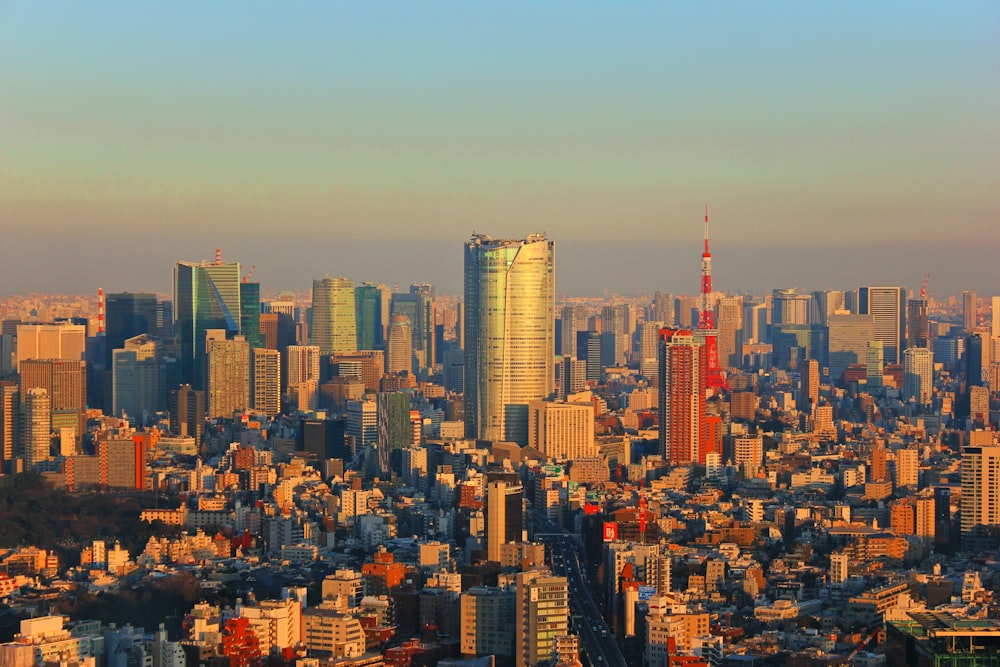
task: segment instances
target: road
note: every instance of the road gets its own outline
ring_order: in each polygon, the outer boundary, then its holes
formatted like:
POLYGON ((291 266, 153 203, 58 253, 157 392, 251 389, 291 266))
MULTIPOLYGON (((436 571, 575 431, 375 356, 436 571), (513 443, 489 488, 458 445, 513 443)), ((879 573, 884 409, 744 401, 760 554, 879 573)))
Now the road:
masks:
POLYGON ((607 626, 591 594, 590 584, 586 580, 583 565, 583 548, 578 536, 570 534, 560 527, 536 516, 534 520, 536 528, 535 538, 545 544, 547 558, 554 574, 567 577, 569 585, 569 598, 571 625, 580 639, 581 654, 592 667, 628 667, 614 635, 607 626))

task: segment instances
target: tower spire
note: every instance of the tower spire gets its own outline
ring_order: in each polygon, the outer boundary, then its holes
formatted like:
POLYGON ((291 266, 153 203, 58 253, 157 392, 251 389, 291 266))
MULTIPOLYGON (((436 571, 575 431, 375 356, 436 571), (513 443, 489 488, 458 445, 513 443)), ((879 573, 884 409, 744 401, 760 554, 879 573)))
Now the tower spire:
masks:
POLYGON ((711 258, 708 227, 709 223, 707 203, 705 207, 704 230, 704 249, 702 257, 701 274, 700 311, 697 328, 704 340, 705 350, 707 357, 707 384, 713 391, 728 390, 728 384, 722 370, 718 356, 717 335, 712 299, 711 258))

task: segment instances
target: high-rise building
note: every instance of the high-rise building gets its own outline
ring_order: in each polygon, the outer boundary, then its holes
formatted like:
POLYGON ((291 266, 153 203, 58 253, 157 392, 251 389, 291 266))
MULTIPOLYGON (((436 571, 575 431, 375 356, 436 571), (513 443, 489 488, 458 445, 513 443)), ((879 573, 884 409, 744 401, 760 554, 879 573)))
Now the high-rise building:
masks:
POLYGON ((155 337, 159 335, 158 320, 159 309, 156 295, 145 293, 113 293, 107 295, 105 301, 106 318, 105 335, 105 348, 106 352, 105 367, 110 369, 113 364, 113 354, 115 350, 124 349, 126 340, 146 333, 155 337))
POLYGON ((397 314, 392 316, 390 320, 386 361, 386 373, 413 372, 413 343, 410 318, 406 315, 397 314))
POLYGON ((587 330, 577 332, 577 344, 576 342, 577 359, 585 362, 586 366, 586 381, 600 382, 602 372, 601 355, 601 334, 595 331, 587 330))
POLYGON ((909 299, 907 303, 907 348, 916 347, 920 347, 925 348, 929 347, 929 335, 928 302, 925 297, 909 299))
POLYGON ((814 291, 812 294, 810 317, 810 322, 825 325, 829 325, 829 317, 837 312, 845 309, 845 300, 843 291, 831 290, 826 291, 814 291))
POLYGON ((906 449, 901 449, 896 452, 895 469, 895 484, 897 489, 907 487, 917 488, 919 479, 919 456, 916 449, 908 448, 906 449))
POLYGON ((12 461, 20 454, 20 425, 19 421, 20 405, 20 388, 16 382, 6 381, 0 381, 0 472, 7 474, 11 472, 12 461))
POLYGON ((869 341, 866 352, 866 363, 865 361, 867 389, 871 392, 877 392, 882 390, 883 386, 884 360, 884 349, 882 341, 869 341))
POLYGON ((962 295, 963 299, 963 327, 966 332, 970 332, 975 331, 978 325, 978 297, 975 292, 967 291, 963 291, 962 295))
POLYGON ((47 389, 38 387, 25 389, 22 394, 24 403, 24 425, 23 457, 26 470, 33 470, 40 464, 51 459, 51 414, 52 406, 47 389))
POLYGON ((742 340, 746 343, 762 343, 768 340, 768 331, 770 312, 766 303, 745 303, 743 317, 743 333, 742 340))
POLYGON ((529 570, 515 575, 516 597, 516 635, 517 643, 515 663, 517 667, 536 667, 542 665, 549 665, 556 650, 557 639, 568 634, 569 611, 568 590, 568 581, 566 577, 554 576, 543 570, 529 570))
POLYGON ((262 312, 262 305, 260 295, 260 283, 245 281, 240 284, 240 331, 250 345, 252 349, 265 347, 263 331, 261 330, 260 319, 262 312))
POLYGON ((288 368, 286 390, 288 394, 294 398, 296 406, 304 406, 308 409, 315 408, 317 400, 321 375, 321 356, 320 347, 316 345, 289 345, 286 354, 288 368))
POLYGON ((717 314, 716 318, 717 344, 720 365, 724 368, 741 367, 742 356, 741 352, 743 327, 742 317, 743 313, 743 297, 724 297, 719 299, 716 306, 717 314))
POLYGON ((21 363, 21 376, 22 402, 26 390, 34 388, 45 389, 51 412, 49 427, 56 432, 64 428, 74 429, 77 442, 81 442, 85 427, 85 410, 87 406, 86 379, 86 363, 82 361, 74 361, 58 359, 30 359, 21 363))
POLYGON ((820 377, 820 369, 819 362, 815 359, 809 359, 802 365, 801 384, 798 403, 798 409, 811 414, 811 408, 818 404, 820 377))
POLYGON ((486 533, 486 560, 500 562, 501 547, 510 542, 520 542, 523 538, 522 520, 523 490, 522 485, 500 480, 487 482, 485 507, 486 533))
POLYGON ((880 341, 883 345, 885 363, 897 364, 902 361, 902 352, 905 348, 906 316, 905 290, 901 287, 870 287, 859 287, 859 314, 872 315, 874 324, 874 340, 880 341))
POLYGON ((871 315, 841 314, 834 314, 829 317, 829 373, 833 381, 838 382, 846 369, 853 364, 864 364, 866 360, 867 343, 875 338, 874 320, 871 315))
POLYGON ((639 337, 639 364, 640 374, 649 381, 651 386, 655 386, 658 368, 658 344, 659 330, 665 325, 659 321, 646 321, 641 325, 639 337))
POLYGON ((1000 338, 1000 296, 993 296, 991 300, 991 338, 1000 338))
POLYGON ((689 330, 667 328, 660 331, 659 370, 659 446, 661 455, 673 464, 704 463, 701 453, 702 428, 706 412, 706 379, 707 369, 701 341, 689 330))
POLYGON ((355 287, 357 350, 373 350, 384 346, 384 331, 382 323, 382 298, 381 291, 378 286, 367 283, 355 287))
POLYGON ((572 460, 597 456, 599 452, 595 445, 594 426, 594 409, 592 403, 572 403, 541 401, 532 401, 529 405, 529 435, 528 446, 539 450, 550 459, 567 459, 572 460))
POLYGON ((465 246, 465 324, 466 348, 464 408, 468 435, 476 438, 527 443, 527 402, 548 397, 554 385, 554 244, 542 235, 532 235, 523 240, 501 240, 477 233, 465 246))
POLYGON ((990 360, 989 356, 991 349, 990 341, 986 340, 984 334, 979 332, 966 335, 964 349, 965 371, 966 385, 971 386, 981 386, 985 384, 983 373, 984 368, 989 368, 990 360))
POLYGON ((810 315, 812 297, 808 294, 799 294, 793 289, 775 289, 772 293, 772 324, 795 324, 804 325, 810 323, 809 315, 810 315))
POLYGON ((513 590, 482 586, 473 586, 461 594, 460 606, 461 610, 461 652, 466 655, 502 656, 509 660, 513 658, 516 633, 515 623, 516 594, 513 590))
POLYGON ((206 369, 205 373, 207 402, 206 416, 210 418, 222 417, 231 419, 235 413, 250 408, 250 345, 241 335, 231 339, 225 339, 225 330, 206 330, 206 369))
POLYGON ((970 548, 989 531, 996 531, 995 527, 1000 526, 1000 446, 970 447, 964 447, 961 463, 961 499, 960 512, 963 547, 970 548))
POLYGON ((60 324, 16 324, 17 341, 18 373, 24 361, 38 359, 51 359, 84 360, 86 348, 86 326, 61 322, 60 324))
POLYGON ((378 434, 377 445, 377 457, 380 474, 387 477, 391 472, 399 472, 400 458, 400 451, 412 444, 412 431, 410 421, 410 395, 400 392, 383 392, 378 394, 377 401, 378 434))
POLYGON ((410 293, 393 293, 390 303, 390 327, 394 316, 406 316, 410 323, 411 343, 412 353, 417 361, 417 367, 422 369, 434 364, 434 329, 435 311, 433 286, 426 284, 415 284, 410 287, 410 293))
POLYGON ((167 410, 167 364, 163 358, 162 349, 158 339, 149 334, 144 333, 129 338, 124 341, 121 348, 113 350, 112 367, 112 376, 113 414, 118 415, 127 414, 134 424, 145 425, 144 415, 150 415, 167 410))
POLYGON ((772 327, 772 342, 774 363, 777 367, 787 370, 799 370, 806 359, 815 359, 820 363, 820 368, 827 367, 829 363, 829 330, 827 326, 816 324, 777 324, 772 327))
POLYGON ((579 392, 586 389, 586 362, 581 360, 575 359, 565 355, 560 362, 559 369, 559 397, 564 400, 568 395, 579 392))
POLYGON ((903 388, 903 398, 908 399, 912 398, 922 405, 930 404, 933 388, 933 356, 931 350, 925 347, 909 347, 904 351, 903 388))
POLYGON ((288 365, 287 350, 289 346, 296 344, 296 326, 292 315, 284 312, 265 312, 260 315, 260 329, 263 340, 263 347, 267 349, 277 349, 281 355, 281 387, 288 387, 288 365))
POLYGON ((652 317, 647 319, 662 322, 664 326, 673 326, 676 318, 675 313, 675 300, 673 294, 658 291, 654 293, 652 305, 652 317))
POLYGON ((561 351, 564 356, 568 355, 575 358, 577 355, 577 332, 586 326, 586 314, 583 308, 579 306, 571 304, 566 304, 561 310, 561 351))
POLYGON ((205 395, 203 391, 194 389, 189 385, 182 385, 176 389, 170 391, 168 397, 168 407, 170 414, 170 430, 174 435, 194 437, 196 445, 201 444, 205 423, 205 395))
POLYGON ((281 371, 281 356, 278 350, 263 348, 253 348, 251 352, 253 363, 253 395, 252 406, 254 410, 268 417, 273 417, 281 412, 281 371))
POLYGON ((239 334, 242 309, 240 266, 237 262, 226 263, 218 259, 215 263, 203 263, 176 262, 174 270, 173 300, 174 306, 174 328, 178 350, 181 382, 190 384, 197 389, 202 389, 205 384, 204 376, 206 347, 205 342, 205 332, 211 329, 224 330, 229 337, 239 334))
POLYGON ((376 446, 378 441, 379 424, 378 419, 378 406, 376 400, 359 400, 357 401, 348 401, 346 405, 346 432, 349 437, 353 438, 355 451, 360 451, 369 446, 376 446))
POLYGON ((357 350, 355 287, 352 280, 345 278, 326 278, 313 280, 312 307, 312 315, 310 331, 310 343, 319 347, 322 355, 352 353, 357 350))

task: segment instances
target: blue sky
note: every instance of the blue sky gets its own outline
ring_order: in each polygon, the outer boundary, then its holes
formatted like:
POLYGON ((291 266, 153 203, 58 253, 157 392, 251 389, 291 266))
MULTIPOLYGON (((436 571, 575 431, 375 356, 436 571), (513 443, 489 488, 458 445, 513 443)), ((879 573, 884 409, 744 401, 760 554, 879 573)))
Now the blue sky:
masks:
POLYGON ((1000 247, 1000 2, 691 3, 501 2, 158 3, 0 2, 0 229, 0 292, 128 288, 167 289, 173 260, 208 258, 216 247, 256 269, 265 289, 303 288, 323 274, 402 283, 432 279, 449 292, 461 287, 460 246, 473 230, 509 237, 545 230, 556 242, 559 292, 696 291, 702 206, 710 203, 718 289, 730 291, 786 286, 845 288, 872 281, 917 286, 925 269, 941 290, 1000 289, 992 258, 1000 247), (80 271, 81 251, 115 253, 117 262, 94 262, 80 271), (25 284, 25 271, 41 262, 50 269, 25 284))

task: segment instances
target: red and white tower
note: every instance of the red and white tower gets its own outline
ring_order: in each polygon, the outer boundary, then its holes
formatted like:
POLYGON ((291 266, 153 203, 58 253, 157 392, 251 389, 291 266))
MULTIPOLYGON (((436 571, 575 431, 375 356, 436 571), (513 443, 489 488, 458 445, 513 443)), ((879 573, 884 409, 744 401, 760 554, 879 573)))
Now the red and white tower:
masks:
POLYGON ((711 254, 709 249, 708 216, 706 204, 704 224, 704 249, 702 257, 701 274, 700 312, 697 328, 699 336, 704 340, 705 352, 707 359, 707 387, 717 394, 720 390, 729 391, 728 383, 719 363, 717 340, 717 331, 715 326, 714 307, 711 298, 712 291, 711 270, 711 254))
POLYGON ((102 288, 99 288, 98 293, 98 335, 104 335, 105 331, 105 296, 102 288))

